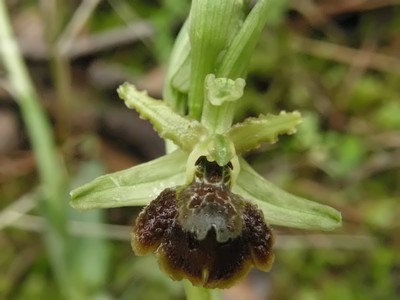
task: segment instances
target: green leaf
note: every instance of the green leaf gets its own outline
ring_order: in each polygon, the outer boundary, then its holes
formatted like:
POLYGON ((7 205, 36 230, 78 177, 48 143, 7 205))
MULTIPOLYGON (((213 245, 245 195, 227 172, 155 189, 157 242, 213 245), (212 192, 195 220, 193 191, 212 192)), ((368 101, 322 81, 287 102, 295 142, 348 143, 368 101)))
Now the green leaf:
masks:
POLYGON ((229 40, 238 28, 238 24, 242 21, 242 12, 243 0, 220 1, 210 0, 193 0, 190 13, 190 20, 189 37, 191 45, 191 78, 189 94, 189 115, 195 119, 200 119, 203 107, 204 97, 204 81, 207 74, 213 73, 219 56, 228 45, 229 40))
POLYGON ((146 205, 152 200, 158 196, 160 192, 166 188, 184 184, 185 177, 185 168, 188 155, 180 150, 176 151, 152 161, 127 169, 99 177, 92 181, 74 190, 70 193, 71 197, 71 206, 77 209, 106 208, 128 206, 141 206, 146 205))
POLYGON ((263 28, 267 20, 267 17, 270 11, 270 6, 274 4, 277 1, 283 1, 281 0, 259 0, 250 12, 239 31, 236 34, 229 46, 217 70, 216 75, 219 77, 235 78, 242 77, 246 74, 248 66, 249 60, 258 41, 263 28))
POLYGON ((332 230, 341 226, 341 214, 336 210, 328 206, 324 205, 287 193, 276 186, 259 175, 249 164, 242 159, 240 161, 241 169, 237 179, 237 184, 232 190, 246 199, 254 201, 263 212, 267 223, 288 227, 317 230, 332 230))
POLYGON ((185 115, 187 111, 188 92, 190 83, 190 45, 188 31, 190 20, 190 18, 188 18, 181 29, 175 42, 171 55, 168 67, 163 92, 163 98, 170 107, 176 112, 180 113, 181 115, 185 115))
POLYGON ((188 92, 188 83, 185 81, 189 81, 190 75, 190 44, 188 32, 188 28, 190 25, 190 18, 188 18, 182 27, 178 35, 174 45, 171 55, 167 73, 166 78, 166 83, 171 84, 173 88, 175 88, 183 92, 188 92), (182 82, 184 82, 184 86, 180 86, 182 82), (186 65, 189 64, 189 66, 186 65))
POLYGON ((188 93, 190 86, 190 66, 191 62, 190 60, 190 56, 186 56, 186 58, 182 63, 176 73, 172 78, 171 83, 172 81, 172 86, 177 90, 182 93, 188 93))
POLYGON ((191 151, 196 143, 207 135, 207 129, 195 120, 190 120, 173 111, 165 102, 149 97, 146 92, 140 92, 132 85, 128 83, 124 83, 117 90, 120 98, 124 100, 128 108, 134 108, 139 113, 142 118, 147 119, 152 123, 156 131, 165 139, 169 139, 171 140, 184 151, 191 151))
POLYGON ((248 118, 243 122, 237 124, 229 129, 226 134, 233 142, 235 146, 236 152, 238 155, 257 147, 263 142, 275 143, 279 134, 292 134, 296 132, 296 128, 301 122, 301 114, 298 112, 287 113, 282 111, 279 115, 274 115, 270 114, 256 118, 248 118))

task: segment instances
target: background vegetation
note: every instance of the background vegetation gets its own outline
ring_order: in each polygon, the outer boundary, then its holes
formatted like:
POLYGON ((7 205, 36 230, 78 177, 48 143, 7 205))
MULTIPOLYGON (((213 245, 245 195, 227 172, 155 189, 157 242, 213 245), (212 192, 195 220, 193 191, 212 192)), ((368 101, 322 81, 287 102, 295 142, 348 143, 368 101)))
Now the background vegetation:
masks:
MULTIPOLYGON (((343 212, 344 228, 331 233, 326 233, 277 228, 276 261, 271 273, 252 272, 246 281, 223 293, 224 299, 393 299, 400 293, 400 205, 400 2, 395 0, 303 0, 291 1, 283 0, 275 4, 251 63, 245 97, 237 113, 237 120, 261 113, 298 110, 306 117, 300 131, 294 136, 282 137, 277 144, 267 145, 248 155, 248 159, 261 174, 291 192, 328 204, 343 212)), ((106 172, 122 169, 163 154, 163 143, 149 125, 125 107, 114 90, 124 81, 131 81, 154 97, 161 97, 164 72, 174 39, 189 10, 190 2, 182 0, 147 1, 137 0, 29 1, 7 0, 12 25, 42 106, 51 125, 54 149, 63 163, 45 167, 50 174, 61 177, 66 186, 60 203, 67 203, 69 189, 106 172)), ((0 61, 0 299, 57 299, 61 296, 88 299, 184 299, 181 286, 161 273, 152 257, 135 257, 130 248, 129 226, 139 210, 133 208, 111 209, 102 212, 78 213, 66 206, 61 216, 56 217, 41 205, 46 202, 39 187, 41 170, 35 159, 42 149, 33 146, 22 104, 13 95, 8 75, 0 61), (48 238, 50 230, 61 218, 66 220, 56 239, 48 238), (58 272, 63 264, 68 267, 68 275, 58 272), (52 251, 57 245, 66 251, 52 251)))

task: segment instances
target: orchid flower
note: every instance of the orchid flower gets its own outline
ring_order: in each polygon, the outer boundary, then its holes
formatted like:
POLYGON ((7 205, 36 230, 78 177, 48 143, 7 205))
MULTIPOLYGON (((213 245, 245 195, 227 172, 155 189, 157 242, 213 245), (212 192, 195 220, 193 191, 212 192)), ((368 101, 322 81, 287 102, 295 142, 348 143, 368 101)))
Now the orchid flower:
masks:
POLYGON ((118 87, 118 93, 128 107, 136 110, 142 118, 149 120, 160 136, 168 142, 168 154, 159 158, 131 168, 102 176, 72 191, 71 205, 79 210, 131 206, 145 206, 136 220, 132 233, 132 248, 137 255, 146 255, 154 252, 161 268, 175 280, 188 279, 194 285, 209 288, 227 288, 247 274, 251 266, 267 272, 273 263, 273 240, 272 225, 318 230, 332 230, 341 225, 341 214, 333 208, 287 193, 258 174, 243 158, 243 154, 265 143, 275 143, 281 134, 294 134, 301 121, 301 114, 297 112, 282 112, 277 115, 268 114, 247 119, 232 126, 233 114, 236 102, 241 100, 245 86, 245 72, 248 61, 268 13, 267 1, 259 1, 245 19, 242 1, 230 1, 198 0, 192 2, 191 13, 178 38, 172 56, 164 94, 165 101, 154 99, 127 82, 118 87))

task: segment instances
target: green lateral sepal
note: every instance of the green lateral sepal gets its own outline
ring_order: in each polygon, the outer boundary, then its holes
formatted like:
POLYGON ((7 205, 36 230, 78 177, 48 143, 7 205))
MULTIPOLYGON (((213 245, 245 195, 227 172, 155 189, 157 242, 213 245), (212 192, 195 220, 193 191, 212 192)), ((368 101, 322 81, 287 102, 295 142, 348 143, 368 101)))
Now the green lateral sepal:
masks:
POLYGON ((180 150, 177 150, 169 154, 147 163, 141 164, 128 169, 101 176, 86 184, 70 192, 71 198, 70 203, 72 207, 82 210, 96 208, 107 208, 129 206, 143 206, 148 204, 160 194, 160 192, 166 188, 184 184, 186 163, 188 155, 180 150))
POLYGON ((267 223, 288 227, 316 230, 332 230, 340 227, 342 221, 340 212, 331 207, 314 202, 291 194, 284 191, 262 177, 242 159, 240 159, 240 172, 237 179, 237 184, 234 186, 233 191, 245 198, 256 203, 263 212, 267 223))

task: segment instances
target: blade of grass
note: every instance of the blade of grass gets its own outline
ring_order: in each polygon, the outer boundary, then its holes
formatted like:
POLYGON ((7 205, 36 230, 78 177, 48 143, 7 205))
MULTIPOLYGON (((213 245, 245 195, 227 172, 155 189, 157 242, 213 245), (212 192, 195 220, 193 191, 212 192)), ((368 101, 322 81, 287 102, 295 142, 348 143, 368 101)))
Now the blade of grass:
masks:
POLYGON ((67 245, 65 205, 66 187, 62 164, 57 156, 55 144, 52 137, 51 128, 46 116, 39 103, 38 97, 36 93, 16 42, 11 30, 9 18, 6 9, 4 1, 0 1, 0 34, 1 56, 11 84, 14 95, 18 102, 21 109, 22 116, 34 151, 44 196, 42 201, 39 206, 43 215, 46 217, 50 229, 45 236, 45 240, 55 274, 62 291, 66 293, 66 297, 71 299, 75 294, 69 285, 69 281, 67 273, 67 259, 66 261, 67 245))

